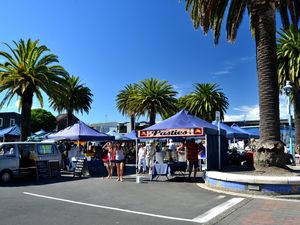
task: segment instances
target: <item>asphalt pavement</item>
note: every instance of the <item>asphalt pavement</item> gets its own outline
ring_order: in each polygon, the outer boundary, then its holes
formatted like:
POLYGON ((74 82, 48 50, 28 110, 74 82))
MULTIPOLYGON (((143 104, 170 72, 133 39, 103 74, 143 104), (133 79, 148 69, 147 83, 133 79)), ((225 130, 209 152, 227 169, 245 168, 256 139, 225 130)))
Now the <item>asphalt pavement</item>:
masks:
POLYGON ((75 178, 66 174, 59 178, 35 180, 19 180, 4 186, 0 186, 0 196, 1 202, 0 207, 1 217, 0 224, 13 225, 41 224, 46 225, 60 224, 67 225, 87 224, 92 225, 129 224, 133 225, 150 224, 205 224, 299 224, 300 218, 299 214, 300 206, 300 201, 281 201, 269 199, 256 199, 215 192, 200 188, 196 183, 203 182, 199 176, 196 182, 180 176, 169 180, 162 176, 156 181, 146 181, 138 184, 134 175, 128 173, 123 182, 118 182, 114 179, 106 179, 101 177, 75 178))

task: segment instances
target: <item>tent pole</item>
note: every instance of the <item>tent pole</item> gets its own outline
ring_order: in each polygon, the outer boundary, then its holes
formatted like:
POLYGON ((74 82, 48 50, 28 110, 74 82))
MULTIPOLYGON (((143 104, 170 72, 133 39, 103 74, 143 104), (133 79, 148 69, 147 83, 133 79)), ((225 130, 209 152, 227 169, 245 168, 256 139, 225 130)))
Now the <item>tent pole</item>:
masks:
POLYGON ((138 140, 136 137, 136 161, 135 159, 136 167, 136 175, 137 177, 138 169, 138 160, 137 162, 138 158, 138 140))

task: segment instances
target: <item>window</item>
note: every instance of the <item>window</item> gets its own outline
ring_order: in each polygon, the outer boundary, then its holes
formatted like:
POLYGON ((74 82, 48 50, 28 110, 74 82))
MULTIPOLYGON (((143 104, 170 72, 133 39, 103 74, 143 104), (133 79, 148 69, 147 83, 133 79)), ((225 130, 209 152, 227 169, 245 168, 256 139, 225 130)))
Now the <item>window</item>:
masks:
POLYGON ((3 127, 3 118, 0 118, 0 127, 3 127))
POLYGON ((14 126, 15 124, 15 119, 10 118, 10 126, 14 126))
POLYGON ((51 144, 42 144, 38 145, 38 155, 51 155, 55 153, 54 150, 53 145, 51 144))
POLYGON ((35 145, 29 144, 19 144, 18 146, 21 159, 22 160, 30 160, 28 159, 32 160, 36 159, 35 145))
POLYGON ((10 144, 11 145, 2 145, 0 148, 0 157, 14 157, 16 152, 15 150, 15 146, 10 144))

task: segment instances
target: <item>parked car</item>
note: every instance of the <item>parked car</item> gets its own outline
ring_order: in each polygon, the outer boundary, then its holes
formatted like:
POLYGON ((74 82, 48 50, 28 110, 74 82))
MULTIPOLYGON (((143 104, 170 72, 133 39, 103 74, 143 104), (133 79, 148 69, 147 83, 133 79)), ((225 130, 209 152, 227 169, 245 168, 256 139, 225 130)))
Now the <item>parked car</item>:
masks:
POLYGON ((57 161, 61 167, 61 154, 57 147, 54 143, 32 142, 4 142, 0 144, 0 181, 6 183, 10 181, 14 177, 20 177, 28 175, 36 175, 36 162, 41 160, 46 161, 57 161))

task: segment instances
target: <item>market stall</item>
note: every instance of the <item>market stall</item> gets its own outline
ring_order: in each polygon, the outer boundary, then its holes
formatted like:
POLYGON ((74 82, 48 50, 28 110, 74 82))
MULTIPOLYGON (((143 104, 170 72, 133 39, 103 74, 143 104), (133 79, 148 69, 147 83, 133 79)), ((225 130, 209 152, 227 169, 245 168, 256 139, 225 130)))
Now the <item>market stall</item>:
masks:
MULTIPOLYGON (((98 131, 90 127, 81 121, 79 121, 73 125, 66 128, 56 133, 47 136, 47 139, 58 140, 62 140, 75 141, 77 144, 78 150, 81 151, 81 146, 80 142, 97 141, 111 141, 115 140, 114 136, 111 136, 107 134, 98 131)), ((79 156, 75 156, 70 159, 69 160, 73 163, 75 167, 75 171, 79 171, 81 173, 77 175, 80 176, 83 170, 84 166, 82 166, 82 161, 80 164, 80 168, 76 168, 76 164, 79 159, 84 159, 84 163, 87 165, 88 171, 91 175, 99 173, 102 169, 102 163, 99 159, 95 159, 90 157, 83 157, 85 156, 81 152, 79 156)))
POLYGON ((186 139, 190 138, 201 139, 205 142, 205 154, 207 163, 206 168, 208 170, 214 170, 219 169, 225 166, 225 161, 227 149, 227 144, 224 130, 218 131, 218 128, 210 123, 197 117, 190 115, 186 110, 182 110, 170 118, 169 118, 145 129, 138 131, 138 137, 144 139, 152 139, 175 138, 182 138, 186 139), (219 147, 218 138, 220 134, 220 149, 219 147))

